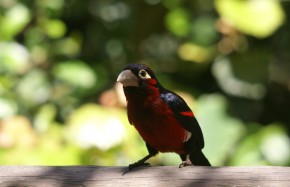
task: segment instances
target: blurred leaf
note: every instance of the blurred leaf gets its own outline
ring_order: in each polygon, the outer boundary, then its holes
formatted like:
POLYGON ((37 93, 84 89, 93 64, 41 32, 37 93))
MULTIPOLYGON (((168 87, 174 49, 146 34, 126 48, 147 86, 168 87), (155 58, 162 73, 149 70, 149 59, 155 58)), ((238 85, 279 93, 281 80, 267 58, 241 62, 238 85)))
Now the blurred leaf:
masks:
POLYGON ((16 115, 17 110, 17 108, 18 110, 17 105, 14 101, 6 99, 7 98, 0 98, 0 119, 3 119, 11 117, 15 115, 16 115))
MULTIPOLYGON (((262 99, 266 93, 266 89, 263 82, 266 82, 266 75, 267 70, 262 68, 263 66, 255 64, 255 62, 249 62, 248 55, 243 56, 239 55, 239 58, 235 58, 239 62, 232 62, 232 60, 228 58, 221 57, 216 59, 212 67, 212 71, 221 89, 228 94, 236 96, 248 98, 253 99, 262 99), (247 72, 247 76, 243 77, 239 77, 241 71, 247 72)), ((259 63, 264 63, 260 61, 259 63)))
POLYGON ((31 18, 30 13, 27 7, 19 3, 17 3, 17 4, 8 10, 0 20, 0 40, 10 40, 24 28, 29 22, 31 18))
POLYGON ((21 73, 25 72, 28 68, 30 64, 30 63, 29 59, 30 55, 26 47, 18 43, 12 42, 3 42, 1 43, 0 44, 0 72, 10 72, 14 74, 21 73))
POLYGON ((78 55, 81 49, 82 43, 82 36, 78 33, 75 32, 75 33, 70 34, 69 36, 59 40, 54 44, 55 49, 55 53, 61 55, 65 55, 74 57, 78 55))
POLYGON ((55 66, 54 65, 53 73, 56 78, 69 84, 73 86, 76 86, 81 89, 90 89, 96 84, 97 78, 94 72, 88 65, 81 61, 67 61, 59 63, 55 66))
POLYGON ((169 30, 178 36, 185 36, 189 33, 190 27, 190 18, 188 12, 186 11, 182 8, 176 8, 178 9, 171 10, 166 17, 166 24, 169 30))
POLYGON ((50 103, 49 103, 41 106, 39 110, 35 116, 34 121, 34 126, 37 131, 41 133, 42 133, 46 132, 49 128, 49 125, 52 124, 55 118, 57 113, 56 106, 50 103))
POLYGON ((243 32, 247 34, 255 36, 261 38, 266 37, 272 34, 277 28, 283 24, 285 17, 284 12, 280 4, 280 1, 276 0, 216 0, 215 5, 217 10, 222 17, 224 19, 231 25, 243 32))
POLYGON ((237 143, 245 133, 245 130, 242 122, 237 119, 230 117, 226 112, 227 103, 224 97, 220 95, 216 94, 210 95, 205 95, 198 99, 198 103, 195 110, 196 116, 203 131, 204 136, 205 140, 205 147, 204 151, 210 161, 214 165, 223 165, 223 163, 227 157, 232 151, 233 147, 235 147, 237 143))
POLYGON ((75 141, 76 144, 84 148, 88 148, 94 146, 104 151, 108 149, 121 143, 126 135, 125 131, 124 126, 120 120, 121 119, 116 117, 121 115, 120 114, 119 110, 107 109, 97 105, 91 104, 86 104, 74 112, 69 119, 69 122, 71 139, 75 141))
MULTIPOLYGON (((258 135, 257 133, 255 134, 251 134, 247 136, 246 137, 240 144, 239 147, 236 147, 237 152, 233 154, 230 160, 229 164, 232 165, 265 165, 266 163, 266 161, 264 160, 259 152, 260 138, 261 138, 259 133, 258 135)), ((257 130, 258 129, 261 129, 260 128, 259 124, 249 124, 247 125, 254 126, 258 126, 257 130)))
POLYGON ((38 45, 34 45, 36 46, 32 47, 31 52, 31 59, 34 63, 39 64, 43 64, 47 63, 48 53, 48 52, 45 47, 38 45))
POLYGON ((182 60, 191 61, 200 63, 209 62, 212 58, 214 51, 214 49, 212 48, 208 48, 192 43, 187 43, 180 45, 180 46, 178 50, 178 54, 182 60))
POLYGON ((85 163, 115 165, 127 165, 135 161, 146 154, 148 153, 144 142, 133 126, 129 124, 125 111, 119 109, 103 107, 95 104, 86 104, 77 109, 74 113, 71 114, 67 122, 68 126, 67 131, 69 140, 80 147, 85 150, 85 163))
POLYGON ((191 27, 192 39, 193 42, 203 46, 206 47, 210 46, 217 40, 218 36, 215 26, 215 21, 216 21, 213 17, 205 16, 201 16, 194 20, 194 21, 191 27))
POLYGON ((290 140, 288 136, 287 137, 286 129, 280 125, 276 124, 272 124, 264 128, 261 133, 262 133, 262 141, 260 146, 260 150, 262 154, 268 161, 270 163, 273 165, 282 165, 280 166, 287 165, 290 161, 290 140))
MULTIPOLYGON (((258 128, 258 131, 251 135, 246 137, 241 143, 239 147, 238 146, 237 151, 232 157, 230 164, 233 165, 287 165, 290 160, 290 142, 289 138, 285 132, 285 130, 282 126, 275 124, 266 127, 258 128)), ((251 125, 253 124, 248 124, 251 125)))
POLYGON ((56 19, 54 20, 44 20, 43 22, 43 26, 46 33, 50 38, 54 38, 53 39, 62 37, 65 33, 66 31, 66 27, 64 23, 60 20, 56 20, 56 19))
POLYGON ((24 76, 19 82, 17 86, 17 90, 16 90, 19 95, 21 99, 23 99, 25 103, 32 105, 43 103, 49 99, 51 91, 51 87, 50 83, 49 83, 45 72, 41 70, 36 69, 32 71, 31 71, 24 76))

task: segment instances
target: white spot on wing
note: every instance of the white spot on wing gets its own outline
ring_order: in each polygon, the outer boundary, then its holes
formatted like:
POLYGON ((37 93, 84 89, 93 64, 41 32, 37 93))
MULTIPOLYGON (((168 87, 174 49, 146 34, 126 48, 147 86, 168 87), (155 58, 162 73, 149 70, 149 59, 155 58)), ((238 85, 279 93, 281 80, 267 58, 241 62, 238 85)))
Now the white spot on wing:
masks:
POLYGON ((191 137, 192 133, 186 130, 185 131, 185 135, 186 133, 184 140, 184 142, 187 142, 191 137))

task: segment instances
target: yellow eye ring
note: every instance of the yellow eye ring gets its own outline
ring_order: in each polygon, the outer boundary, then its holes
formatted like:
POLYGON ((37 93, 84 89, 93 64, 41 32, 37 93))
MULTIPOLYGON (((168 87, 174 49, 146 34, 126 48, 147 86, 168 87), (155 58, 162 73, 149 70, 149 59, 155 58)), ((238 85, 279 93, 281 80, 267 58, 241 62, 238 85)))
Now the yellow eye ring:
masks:
POLYGON ((143 79, 149 79, 152 77, 143 69, 141 69, 138 74, 139 77, 143 79))
POLYGON ((140 70, 139 75, 141 78, 145 78, 147 73, 146 72, 145 70, 140 70))

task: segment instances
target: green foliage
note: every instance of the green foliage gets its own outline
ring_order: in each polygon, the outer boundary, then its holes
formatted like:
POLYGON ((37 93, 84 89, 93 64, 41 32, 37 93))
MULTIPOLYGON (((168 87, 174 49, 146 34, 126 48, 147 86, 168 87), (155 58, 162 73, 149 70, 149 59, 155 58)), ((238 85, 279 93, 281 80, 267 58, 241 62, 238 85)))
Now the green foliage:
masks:
MULTIPOLYGON (((290 59, 289 52, 290 48, 289 21, 289 2, 273 0, 233 0, 197 1, 166 0, 124 1, 91 0, 85 1, 43 0, 36 1, 19 0, 0 0, 0 150, 1 154, 0 165, 81 165, 126 165, 139 159, 147 153, 144 143, 132 125, 128 122, 125 107, 126 103, 120 85, 115 84, 117 75, 127 63, 146 63, 153 68, 162 84, 182 95, 194 111, 204 133, 205 141, 205 153, 213 165, 290 165, 290 148, 289 144, 290 120, 289 114, 290 108, 290 59)), ((167 153, 149 160, 154 164, 178 165, 180 161, 177 154, 167 153)))
POLYGON ((227 21, 242 32, 258 37, 266 37, 270 35, 283 23, 285 15, 279 1, 275 0, 266 0, 268 1, 260 0, 252 0, 254 1, 246 0, 245 1, 239 0, 230 1, 226 0, 216 0, 216 6, 218 11, 223 17, 227 21))
POLYGON ((93 87, 96 83, 96 77, 94 71, 87 65, 83 62, 79 61, 70 61, 66 62, 61 62, 55 66, 54 67, 52 71, 54 76, 59 80, 79 89, 89 89, 93 87))
POLYGON ((187 12, 183 9, 181 8, 177 8, 177 9, 170 11, 166 18, 166 22, 168 26, 168 29, 178 36, 186 36, 189 32, 189 25, 190 27, 189 20, 189 16, 187 12))
MULTIPOLYGON (((263 164, 274 165, 285 165, 289 164, 290 158, 290 145, 288 136, 285 132, 285 128, 278 124, 272 124, 264 128, 259 127, 259 125, 256 125, 256 129, 253 133, 246 137, 245 137, 240 146, 234 154, 230 160, 230 164, 235 165, 259 165, 263 164)), ((254 123, 249 125, 255 125, 254 123)))
POLYGON ((29 22, 31 18, 31 17, 29 9, 25 6, 19 3, 20 4, 16 4, 5 11, 5 14, 1 16, 0 23, 0 39, 3 40, 12 40, 15 35, 16 35, 24 29, 24 28, 29 22))
POLYGON ((225 160, 226 160, 228 155, 232 152, 233 148, 245 133, 245 128, 240 120, 233 118, 226 113, 226 100, 222 96, 218 95, 204 95, 199 99, 196 107, 197 117, 204 132, 205 140, 207 144, 205 148, 205 154, 209 155, 209 159, 213 165, 222 165, 225 160), (223 135, 221 136, 216 136, 216 134, 223 135))

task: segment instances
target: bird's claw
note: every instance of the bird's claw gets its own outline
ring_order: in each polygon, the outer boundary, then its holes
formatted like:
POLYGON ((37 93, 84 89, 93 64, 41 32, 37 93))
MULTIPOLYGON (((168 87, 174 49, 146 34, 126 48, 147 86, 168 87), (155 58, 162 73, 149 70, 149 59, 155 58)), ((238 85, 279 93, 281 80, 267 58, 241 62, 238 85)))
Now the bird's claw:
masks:
POLYGON ((189 163, 185 161, 184 161, 179 165, 179 169, 180 168, 188 166, 192 166, 193 164, 191 162, 189 163))
POLYGON ((135 168, 145 166, 147 167, 152 165, 150 163, 142 162, 136 162, 134 163, 129 165, 128 167, 129 171, 133 170, 135 168))
POLYGON ((144 166, 148 167, 152 165, 150 163, 142 162, 135 162, 137 163, 130 164, 126 170, 124 171, 122 175, 124 175, 128 173, 134 169, 135 168, 136 168, 144 166))
POLYGON ((190 162, 189 154, 188 156, 187 154, 186 159, 187 160, 183 161, 182 162, 179 166, 179 168, 185 167, 188 166, 192 166, 193 165, 191 161, 190 162))

